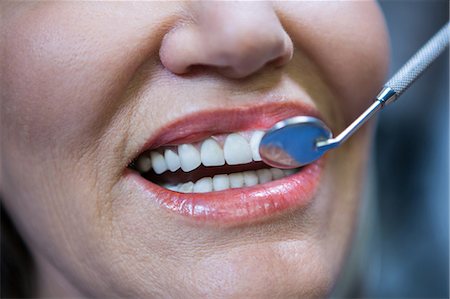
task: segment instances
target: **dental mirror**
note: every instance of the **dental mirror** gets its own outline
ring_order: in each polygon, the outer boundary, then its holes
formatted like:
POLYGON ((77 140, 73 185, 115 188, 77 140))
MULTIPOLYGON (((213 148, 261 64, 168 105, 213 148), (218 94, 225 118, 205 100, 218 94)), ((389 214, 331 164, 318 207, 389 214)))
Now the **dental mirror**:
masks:
POLYGON ((261 157, 265 163, 278 168, 293 168, 308 164, 316 160, 322 156, 324 151, 317 148, 316 144, 318 140, 324 141, 332 137, 331 132, 325 124, 317 118, 308 116, 297 116, 279 122, 273 126, 270 130, 266 132, 261 141, 259 149, 261 157))
POLYGON ((286 119, 277 123, 265 133, 261 140, 259 147, 259 152, 263 161, 267 164, 274 167, 288 169, 295 168, 309 164, 317 160, 326 152, 341 145, 345 141, 377 112, 398 99, 401 95, 427 68, 445 49, 449 45, 450 25, 450 21, 441 29, 406 63, 383 87, 376 97, 372 105, 341 133, 333 139, 331 131, 323 122, 316 118, 311 116, 298 116, 286 119))

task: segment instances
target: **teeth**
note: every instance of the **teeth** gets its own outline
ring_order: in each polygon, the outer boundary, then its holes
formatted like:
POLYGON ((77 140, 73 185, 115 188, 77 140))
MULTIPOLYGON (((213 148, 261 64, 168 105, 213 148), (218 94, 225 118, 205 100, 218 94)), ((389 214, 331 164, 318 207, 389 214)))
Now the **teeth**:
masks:
POLYGON ((243 171, 244 181, 245 186, 253 186, 258 184, 258 176, 257 176, 255 171, 245 171, 244 173, 243 171))
MULTIPOLYGON (((231 165, 246 164, 255 161, 262 161, 259 152, 259 145, 264 133, 263 131, 255 131, 244 136, 235 132, 226 136, 222 149, 216 138, 209 138, 200 143, 179 145, 177 149, 170 147, 163 149, 163 153, 159 150, 152 151, 141 154, 135 162, 135 168, 141 173, 145 173, 152 169, 157 174, 161 174, 168 170, 172 172, 178 171, 180 168, 185 172, 189 172, 197 168, 202 164, 207 167, 212 166, 222 166, 226 164, 231 165), (248 142, 246 138, 250 139, 248 142)), ((287 170, 283 170, 276 168, 270 168, 227 174, 219 174, 212 177, 205 177, 200 179, 196 182, 191 182, 181 183, 176 185, 170 184, 162 185, 167 189, 174 191, 186 193, 201 193, 253 186, 259 184, 263 184, 289 176, 296 172, 296 169, 287 170)))
POLYGON ((247 142, 245 138, 238 134, 234 133, 228 135, 225 141, 224 148, 224 155, 226 162, 230 165, 234 165, 250 163, 252 160, 252 154, 249 143, 247 142))
POLYGON ((193 191, 194 183, 192 182, 188 182, 186 183, 185 183, 178 187, 178 191, 184 193, 191 193, 193 191))
POLYGON ((169 149, 167 149, 166 151, 165 149, 164 155, 165 161, 167 165, 169 170, 173 172, 177 170, 181 167, 181 164, 179 156, 173 151, 169 149))
POLYGON ((276 168, 271 168, 270 171, 272 175, 273 180, 275 180, 283 178, 285 176, 284 172, 280 169, 276 168))
POLYGON ((147 172, 151 169, 151 165, 152 163, 150 158, 148 155, 142 154, 144 155, 140 155, 136 162, 136 167, 139 172, 143 173, 147 172))
POLYGON ((268 169, 259 169, 261 170, 257 170, 256 173, 258 177, 259 184, 263 184, 272 181, 272 174, 270 170, 268 169))
POLYGON ((198 193, 202 193, 211 192, 213 189, 213 182, 211 177, 204 177, 196 182, 194 185, 193 192, 198 193))
POLYGON ((164 149, 163 155, 157 151, 152 152, 140 155, 136 161, 136 169, 142 173, 147 172, 153 167, 155 173, 160 174, 168 170, 174 172, 181 168, 183 171, 188 172, 194 170, 202 164, 207 167, 212 166, 222 166, 226 164, 231 165, 246 164, 255 161, 262 161, 259 152, 259 145, 264 132, 262 131, 254 131, 251 135, 249 142, 242 135, 235 133, 229 134, 226 138, 222 149, 221 145, 213 138, 209 138, 203 141, 199 149, 199 145, 195 144, 185 144, 178 146, 178 151, 171 148, 164 149))
POLYGON ((284 171, 283 169, 284 176, 289 176, 297 172, 296 171, 295 169, 285 169, 284 171))
POLYGON ((210 138, 205 140, 202 144, 201 149, 201 161, 203 165, 208 166, 221 166, 225 164, 224 156, 224 152, 220 146, 214 139, 210 138))
POLYGON ((163 185, 163 187, 169 190, 174 191, 178 191, 178 186, 176 185, 163 185))
POLYGON ((271 169, 262 169, 255 171, 248 171, 236 173, 215 175, 213 178, 209 177, 200 178, 195 184, 193 182, 189 182, 176 186, 168 184, 163 186, 170 190, 185 193, 202 193, 226 190, 232 188, 237 188, 248 187, 269 182, 276 179, 273 177, 274 172, 277 176, 281 175, 284 177, 296 171, 294 170, 285 171, 273 168, 271 169))
POLYGON ((230 187, 230 180, 228 176, 229 175, 223 174, 221 175, 215 175, 213 178, 213 187, 215 191, 219 191, 229 189, 230 187))
POLYGON ((250 140, 250 145, 252 153, 252 157, 254 161, 260 161, 262 160, 260 155, 259 152, 259 146, 264 133, 263 131, 255 131, 252 135, 251 139, 250 140))
POLYGON ((193 145, 189 144, 184 144, 179 146, 178 147, 178 152, 180 159, 181 164, 181 168, 184 172, 188 172, 191 171, 196 168, 201 164, 200 154, 196 148, 193 145))
POLYGON ((243 173, 234 173, 228 175, 230 183, 230 187, 233 188, 238 188, 243 187, 244 183, 244 178, 243 173))
POLYGON ((153 152, 150 152, 151 160, 153 169, 156 174, 160 174, 166 171, 167 170, 167 166, 164 158, 160 153, 151 151, 153 152))

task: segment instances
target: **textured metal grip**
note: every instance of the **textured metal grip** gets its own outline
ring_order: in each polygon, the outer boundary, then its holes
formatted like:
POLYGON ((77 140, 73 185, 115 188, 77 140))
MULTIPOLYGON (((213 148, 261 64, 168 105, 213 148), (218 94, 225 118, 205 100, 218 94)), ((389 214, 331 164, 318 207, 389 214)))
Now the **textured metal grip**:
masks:
POLYGON ((444 50, 448 46, 450 31, 450 21, 430 39, 384 86, 392 88, 396 94, 397 99, 423 72, 444 50))

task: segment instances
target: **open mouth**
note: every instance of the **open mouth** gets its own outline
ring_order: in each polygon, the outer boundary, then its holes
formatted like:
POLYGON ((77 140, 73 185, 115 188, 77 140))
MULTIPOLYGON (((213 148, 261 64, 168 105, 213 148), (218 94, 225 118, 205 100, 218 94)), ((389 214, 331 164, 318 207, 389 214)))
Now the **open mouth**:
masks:
POLYGON ((235 188, 249 187, 274 181, 295 173, 299 170, 284 170, 271 167, 262 162, 259 152, 259 145, 264 132, 259 130, 211 136, 199 142, 172 146, 164 146, 144 152, 137 158, 132 167, 141 173, 144 178, 166 189, 182 193, 202 193, 225 190, 235 188))
POLYGON ((320 117, 317 111, 312 106, 294 102, 278 102, 262 105, 212 111, 205 111, 189 115, 162 128, 142 146, 140 153, 127 168, 125 176, 139 191, 147 201, 156 201, 162 208, 198 222, 237 224, 259 221, 287 211, 307 206, 313 198, 318 185, 323 166, 323 159, 297 169, 285 170, 271 167, 263 162, 259 154, 259 143, 265 131, 280 120, 298 115, 309 115, 320 117))

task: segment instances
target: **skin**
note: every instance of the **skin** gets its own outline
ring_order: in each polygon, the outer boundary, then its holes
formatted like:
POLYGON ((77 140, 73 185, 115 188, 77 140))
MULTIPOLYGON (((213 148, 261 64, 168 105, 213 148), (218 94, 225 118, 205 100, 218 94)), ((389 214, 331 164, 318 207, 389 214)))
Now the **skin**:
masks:
POLYGON ((171 298, 272 298, 325 297, 332 288, 346 255, 356 216, 371 130, 366 126, 342 147, 327 155, 325 170, 313 203, 307 208, 259 223, 239 226, 211 226, 191 224, 147 201, 123 179, 124 169, 150 136, 170 121, 188 114, 209 109, 230 108, 284 99, 289 96, 316 105, 333 131, 338 132, 369 104, 381 85, 387 70, 388 48, 386 29, 378 5, 373 2, 340 2, 215 3, 193 2, 2 2, 2 46, 1 112, 2 145, 0 190, 2 201, 37 262, 39 295, 43 297, 52 296, 171 298))

